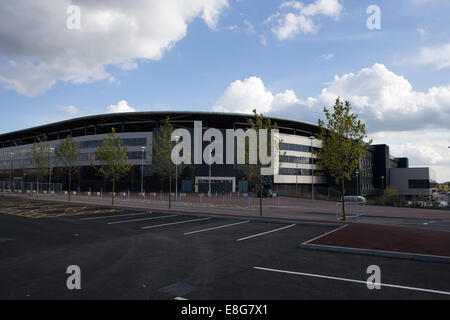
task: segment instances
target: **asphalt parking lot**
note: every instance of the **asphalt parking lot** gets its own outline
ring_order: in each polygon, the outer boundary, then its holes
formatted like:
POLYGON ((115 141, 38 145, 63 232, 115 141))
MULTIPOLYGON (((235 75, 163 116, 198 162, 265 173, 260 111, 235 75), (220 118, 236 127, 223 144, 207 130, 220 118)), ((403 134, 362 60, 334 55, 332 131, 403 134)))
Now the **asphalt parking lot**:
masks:
POLYGON ((224 217, 137 210, 115 209, 91 206, 74 206, 36 202, 0 200, 0 299, 228 299, 446 299, 450 299, 450 269, 448 264, 304 249, 298 245, 339 227, 328 224, 304 224, 266 220, 253 220, 224 217), (365 282, 370 275, 365 272, 370 265, 379 265, 381 272, 381 290, 369 290, 365 282), (66 271, 72 264, 81 268, 81 290, 69 290, 65 284, 69 275, 66 271))

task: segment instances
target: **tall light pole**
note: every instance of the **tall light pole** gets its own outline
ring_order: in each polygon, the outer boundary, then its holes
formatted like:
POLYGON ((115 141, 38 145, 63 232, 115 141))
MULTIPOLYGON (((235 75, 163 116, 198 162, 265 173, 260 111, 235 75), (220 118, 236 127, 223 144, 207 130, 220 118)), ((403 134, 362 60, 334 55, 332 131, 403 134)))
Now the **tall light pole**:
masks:
POLYGON ((381 177, 381 183, 382 181, 381 188, 382 194, 384 194, 384 178, 386 177, 382 176, 381 177))
POLYGON ((208 197, 211 197, 211 162, 212 150, 210 150, 209 155, 209 182, 208 197))
POLYGON ((52 145, 49 149, 49 161, 50 165, 49 176, 49 182, 48 191, 50 195, 51 193, 51 189, 50 191, 52 172, 53 169, 52 164, 52 155, 55 149, 52 145))
POLYGON ((10 152, 9 155, 11 160, 10 161, 10 176, 9 189, 12 191, 13 190, 12 186, 12 182, 13 178, 12 180, 13 170, 13 158, 15 154, 16 153, 10 152))
MULTIPOLYGON (((175 200, 178 201, 178 166, 176 163, 176 181, 175 190, 176 196, 175 200)), ((180 137, 178 136, 174 136, 175 142, 178 144, 180 137)))
POLYGON ((298 195, 298 157, 296 157, 296 195, 298 195))
POLYGON ((141 147, 142 155, 141 172, 141 194, 144 195, 143 178, 144 180, 144 160, 146 149, 146 147, 141 147))
POLYGON ((313 141, 315 138, 314 136, 310 136, 309 138, 311 142, 311 161, 312 179, 312 200, 314 200, 315 199, 314 194, 314 162, 313 145, 313 141))

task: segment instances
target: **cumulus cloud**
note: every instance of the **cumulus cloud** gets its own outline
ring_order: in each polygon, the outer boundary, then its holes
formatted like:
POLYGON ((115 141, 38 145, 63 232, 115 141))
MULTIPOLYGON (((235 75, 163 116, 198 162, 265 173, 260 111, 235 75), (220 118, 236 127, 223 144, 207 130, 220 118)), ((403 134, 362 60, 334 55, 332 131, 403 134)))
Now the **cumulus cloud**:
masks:
POLYGON ((342 6, 339 2, 339 0, 316 0, 316 1, 308 5, 295 1, 283 2, 279 8, 281 11, 274 14, 267 18, 266 23, 272 26, 271 30, 280 40, 284 40, 295 37, 298 33, 309 34, 317 33, 318 28, 314 20, 315 16, 321 15, 333 18, 338 19, 342 10, 342 6))
POLYGON ((136 111, 133 107, 129 106, 127 101, 125 100, 121 100, 115 105, 111 105, 106 108, 106 113, 119 113, 130 112, 134 112, 136 111))
POLYGON ((72 105, 67 105, 69 106, 63 106, 59 107, 59 109, 66 113, 70 115, 75 115, 79 113, 79 109, 76 107, 72 105))
POLYGON ((277 93, 273 93, 265 87, 262 79, 255 77, 248 78, 243 81, 239 80, 232 82, 215 104, 214 110, 247 113, 255 108, 260 112, 281 116, 288 114, 297 119, 316 123, 321 114, 324 106, 332 106, 337 97, 350 101, 354 110, 366 122, 369 131, 376 132, 389 130, 398 131, 404 131, 431 128, 450 128, 450 86, 433 87, 426 92, 415 91, 407 79, 390 71, 384 65, 376 63, 371 67, 362 69, 356 73, 351 73, 340 76, 336 75, 333 81, 316 96, 303 99, 298 98, 293 90, 277 93))
POLYGON ((422 47, 420 50, 419 56, 414 59, 414 62, 421 64, 430 64, 434 65, 438 69, 442 69, 450 67, 450 42, 449 44, 445 44, 437 46, 431 47, 422 47))
POLYGON ((203 19, 209 28, 215 29, 220 15, 224 8, 228 6, 227 0, 197 0, 193 1, 177 0, 151 0, 121 1, 101 0, 97 1, 83 0, 17 0, 0 2, 0 31, 0 44, 0 82, 4 87, 31 96, 36 95, 52 88, 58 81, 74 83, 83 83, 104 80, 114 81, 106 66, 113 65, 126 70, 137 69, 139 60, 158 60, 179 41, 186 35, 188 24, 197 18, 203 19), (81 11, 81 29, 70 30, 66 26, 66 21, 70 16, 66 12, 69 5, 78 5, 81 11))

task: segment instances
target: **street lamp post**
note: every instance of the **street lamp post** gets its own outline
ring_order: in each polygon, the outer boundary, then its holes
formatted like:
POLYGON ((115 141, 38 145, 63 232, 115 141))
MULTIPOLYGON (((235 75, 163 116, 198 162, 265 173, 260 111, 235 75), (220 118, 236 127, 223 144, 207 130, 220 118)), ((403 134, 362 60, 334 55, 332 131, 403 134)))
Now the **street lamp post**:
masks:
MULTIPOLYGON (((177 203, 178 199, 178 166, 176 163, 176 174, 175 172, 176 178, 176 182, 175 189, 176 197, 175 199, 177 203)), ((180 138, 179 136, 175 136, 174 138, 176 143, 178 143, 180 138)))
POLYGON ((381 177, 381 183, 382 181, 381 188, 382 194, 384 194, 384 178, 386 177, 382 176, 381 177))
POLYGON ((10 157, 10 175, 9 190, 13 190, 12 186, 12 182, 13 178, 12 179, 13 173, 13 158, 15 154, 16 153, 11 152, 9 153, 10 157))
POLYGON ((209 155, 209 182, 208 197, 211 197, 211 156, 212 150, 210 150, 209 155))
POLYGON ((141 194, 144 195, 143 178, 144 180, 144 160, 146 149, 146 147, 141 147, 142 155, 141 172, 141 194))
POLYGON ((315 200, 314 193, 314 164, 313 145, 313 141, 315 138, 314 136, 310 136, 309 138, 311 142, 311 162, 312 180, 312 200, 315 200))
POLYGON ((298 194, 298 157, 296 157, 296 197, 298 194))
POLYGON ((51 181, 53 168, 52 164, 52 155, 55 149, 52 145, 49 149, 50 154, 49 157, 50 157, 49 161, 50 165, 49 176, 49 180, 48 191, 50 195, 51 193, 51 181))

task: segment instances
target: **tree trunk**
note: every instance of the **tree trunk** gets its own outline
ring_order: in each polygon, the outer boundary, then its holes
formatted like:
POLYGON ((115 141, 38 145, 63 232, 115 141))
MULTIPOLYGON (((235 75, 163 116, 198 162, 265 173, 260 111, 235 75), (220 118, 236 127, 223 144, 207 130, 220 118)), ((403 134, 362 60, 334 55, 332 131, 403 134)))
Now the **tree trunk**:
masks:
POLYGON ((343 221, 346 221, 346 217, 345 204, 345 179, 346 178, 342 177, 341 189, 342 195, 342 203, 343 221))
POLYGON ((172 178, 171 174, 169 174, 169 209, 171 209, 171 198, 172 178))
POLYGON ((112 205, 114 205, 114 201, 115 187, 115 179, 112 179, 112 205))
POLYGON ((260 174, 259 181, 260 179, 259 183, 260 201, 260 215, 262 218, 263 213, 262 215, 263 212, 262 211, 262 197, 263 193, 262 188, 262 177, 260 174))
POLYGON ((69 191, 69 201, 71 201, 71 174, 69 171, 69 189, 68 187, 69 191))

